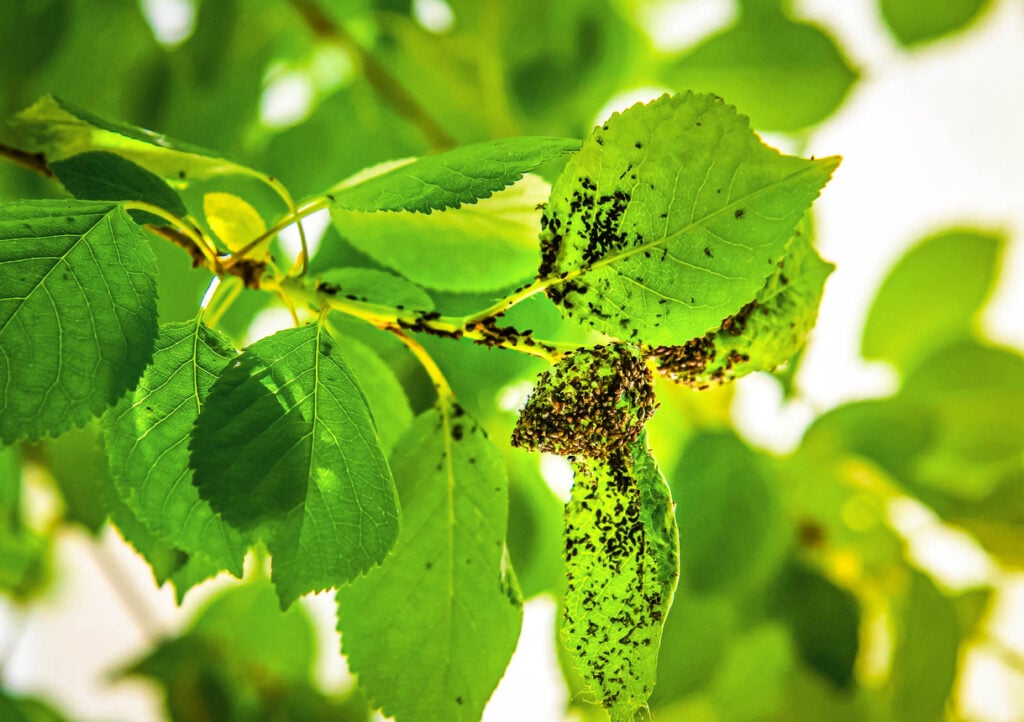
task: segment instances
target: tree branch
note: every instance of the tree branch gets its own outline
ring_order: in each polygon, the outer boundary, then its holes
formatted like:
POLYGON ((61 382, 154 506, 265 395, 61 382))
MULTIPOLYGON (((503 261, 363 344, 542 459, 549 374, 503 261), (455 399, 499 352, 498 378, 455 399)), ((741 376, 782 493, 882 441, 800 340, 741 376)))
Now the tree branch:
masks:
POLYGON ((362 68, 365 78, 388 105, 418 128, 423 134, 433 149, 438 151, 450 149, 457 143, 447 132, 391 74, 379 61, 358 44, 354 38, 340 25, 327 16, 314 0, 290 0, 291 4, 297 11, 314 34, 337 43, 354 55, 362 68))
POLYGON ((54 174, 48 166, 44 154, 40 153, 32 153, 8 146, 0 142, 0 157, 4 157, 25 168, 41 175, 47 178, 53 178, 54 174))

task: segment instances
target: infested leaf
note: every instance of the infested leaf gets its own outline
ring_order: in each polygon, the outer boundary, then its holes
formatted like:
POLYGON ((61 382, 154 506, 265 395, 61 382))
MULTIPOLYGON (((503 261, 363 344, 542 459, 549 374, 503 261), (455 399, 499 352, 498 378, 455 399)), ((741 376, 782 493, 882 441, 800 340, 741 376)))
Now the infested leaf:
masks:
POLYGON ((646 445, 646 437, 641 437, 627 450, 615 453, 603 460, 576 459, 572 495, 565 512, 564 554, 566 563, 567 589, 561 638, 576 668, 597 702, 609 710, 613 722, 631 722, 636 714, 646 709, 656 679, 658 654, 665 620, 679 576, 679 540, 669 488, 646 445))
POLYGON ((614 337, 657 345, 674 345, 712 330, 754 298, 780 260, 797 225, 838 164, 839 158, 808 160, 783 155, 764 145, 749 127, 746 119, 714 96, 686 93, 631 107, 594 131, 557 180, 542 220, 542 258, 538 275, 547 282, 547 293, 565 315, 614 337))

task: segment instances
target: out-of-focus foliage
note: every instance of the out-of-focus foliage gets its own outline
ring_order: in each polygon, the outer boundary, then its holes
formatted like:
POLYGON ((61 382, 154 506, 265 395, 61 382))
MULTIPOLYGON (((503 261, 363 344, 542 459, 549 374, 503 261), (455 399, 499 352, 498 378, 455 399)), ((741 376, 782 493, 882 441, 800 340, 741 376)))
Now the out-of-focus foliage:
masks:
MULTIPOLYGON (((965 651, 986 622, 989 588, 957 593, 945 588, 910 558, 906 538, 893 526, 893 502, 912 500, 973 537, 1007 569, 1024 565, 1024 359, 1018 349, 1000 347, 982 336, 976 322, 999 271, 1004 237, 986 229, 955 228, 927 236, 898 263, 871 303, 861 347, 865 358, 892 364, 900 379, 891 397, 842 405, 815 419, 796 451, 781 457, 753 448, 728 427, 728 389, 659 388, 660 409, 649 434, 674 496, 681 548, 681 579, 665 628, 651 708, 659 722, 766 722, 806 720, 933 722, 953 718, 965 651)), ((384 0, 207 0, 195 2, 194 28, 178 41, 159 41, 136 0, 8 0, 0 14, 0 118, 7 119, 49 93, 100 117, 154 129, 216 153, 191 157, 189 170, 238 163, 269 172, 301 200, 375 164, 517 135, 586 138, 601 109, 619 94, 650 85, 718 94, 750 118, 751 128, 803 136, 830 117, 856 89, 861 71, 829 30, 802 19, 791 1, 743 0, 732 23, 680 52, 656 52, 637 20, 643 0, 453 0, 449 4, 384 0), (298 114, 280 119, 274 100, 290 90, 303 97, 298 114)), ((160 685, 171 720, 366 720, 370 714, 361 698, 318 690, 310 672, 315 654, 310 622, 299 604, 282 614, 269 583, 246 581, 209 602, 185 632, 161 641, 125 670, 160 685)), ((557 162, 484 203, 503 206, 507 223, 491 229, 491 244, 448 258, 461 247, 464 215, 409 215, 383 231, 357 210, 338 210, 311 267, 328 283, 342 283, 326 269, 365 269, 340 278, 456 315, 485 308, 535 270, 537 206, 558 174, 557 162), (382 267, 432 289, 381 282, 382 267), (453 267, 462 269, 455 285, 435 281, 453 267)), ((72 525, 96 535, 110 519, 151 565, 157 583, 173 582, 179 597, 218 568, 152 534, 134 509, 120 501, 106 463, 97 423, 57 438, 0 449, 0 591, 24 605, 50 590, 50 547, 72 525), (43 487, 63 502, 53 515, 39 514, 25 498, 43 487)), ((545 366, 540 360, 459 341, 427 338, 424 342, 470 415, 488 432, 508 470, 507 557, 494 553, 493 587, 517 596, 506 570, 514 569, 524 598, 545 594, 565 600, 561 504, 545 484, 536 458, 507 445, 514 420, 507 397, 545 366)), ((10 163, 0 163, 0 199, 110 196, 110 165, 134 179, 117 199, 147 200, 174 213, 186 208, 228 248, 240 212, 250 228, 272 225, 288 208, 255 178, 231 174, 219 186, 173 169, 108 155, 104 148, 50 164, 58 183, 10 163), (233 214, 201 212, 212 193, 229 193, 249 206, 233 214)), ((414 448, 401 434, 433 402, 430 381, 397 341, 360 322, 338 318, 332 331, 351 341, 342 353, 364 390, 386 451, 414 448)), ((968 29, 990 3, 983 0, 877 0, 878 16, 907 49, 968 29)), ((158 312, 161 323, 193 320, 208 280, 179 248, 153 236, 139 250, 159 279, 158 312)), ((513 308, 501 321, 566 343, 595 341, 540 297, 513 308)), ((244 293, 217 325, 240 344, 270 294, 244 293)), ((0 720, 37 722, 63 719, 40 702, 0 691, 0 720)), ((566 662, 571 705, 587 720, 603 718, 566 662)), ((352 639, 360 655, 370 656, 384 620, 367 619, 352 639)), ((348 591, 370 604, 375 577, 348 591)), ((146 349, 124 349, 131 362, 144 365, 146 349)), ((18 146, 19 138, 4 124, 0 143, 18 146)), ((50 430, 73 421, 54 412, 50 430)))

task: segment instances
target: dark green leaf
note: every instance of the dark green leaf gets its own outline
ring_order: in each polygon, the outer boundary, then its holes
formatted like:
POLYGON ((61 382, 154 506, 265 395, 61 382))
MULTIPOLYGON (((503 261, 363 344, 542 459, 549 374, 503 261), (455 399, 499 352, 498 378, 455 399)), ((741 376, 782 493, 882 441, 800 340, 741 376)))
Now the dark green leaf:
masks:
POLYGON ((537 176, 527 175, 516 184, 472 204, 427 214, 411 212, 377 213, 334 209, 332 216, 337 228, 352 245, 375 260, 430 288, 461 292, 490 291, 510 286, 530 276, 535 270, 538 251, 537 233, 541 214, 537 207, 548 199, 551 188, 537 176))
POLYGON ((821 122, 840 105, 857 76, 831 37, 816 26, 791 20, 776 7, 743 10, 737 23, 701 43, 670 63, 661 74, 671 87, 718 94, 750 116, 753 126, 764 131, 795 131, 821 122))
POLYGON ((151 356, 157 330, 155 262, 144 233, 116 204, 84 201, 26 201, 0 207, 0 377, 7 379, 0 388, 0 437, 6 444, 20 438, 36 439, 45 434, 56 435, 97 415, 136 384, 151 356))
POLYGON ((774 596, 769 606, 773 613, 790 627, 798 653, 808 665, 839 689, 849 689, 853 683, 854 666, 859 652, 860 606, 855 596, 810 568, 792 561, 773 586, 774 596))
POLYGON ((574 485, 565 513, 566 607, 561 639, 592 696, 611 713, 613 722, 629 722, 646 707, 656 680, 658 655, 664 623, 679 575, 679 540, 669 487, 648 450, 645 434, 627 449, 604 460, 578 459, 574 462, 574 485))
POLYGON ((543 220, 541 278, 549 280, 548 294, 568 315, 609 335, 660 345, 674 345, 715 328, 755 297, 782 257, 795 228, 839 162, 837 158, 810 161, 782 155, 761 143, 742 116, 713 96, 687 93, 632 107, 596 129, 556 181, 543 220))
POLYGON ((912 46, 933 40, 958 31, 970 25, 982 12, 990 4, 989 0, 939 0, 923 4, 914 0, 880 0, 880 7, 883 18, 897 40, 905 46, 912 46))
POLYGON ((146 370, 137 388, 123 399, 105 418, 105 441, 111 473, 117 493, 151 533, 164 542, 189 553, 202 555, 218 567, 240 577, 247 545, 243 536, 224 522, 200 496, 192 481, 188 445, 189 438, 210 389, 221 370, 237 355, 227 338, 195 319, 189 322, 161 325, 152 363, 146 370))
POLYGON ((106 522, 109 512, 109 500, 112 490, 112 484, 101 437, 99 421, 95 419, 81 429, 73 429, 57 438, 43 441, 39 446, 40 460, 46 465, 63 498, 65 519, 78 523, 93 534, 98 534, 106 522))
MULTIPOLYGON (((40 587, 45 578, 49 541, 25 525, 22 512, 22 481, 21 464, 16 447, 0 447, 0 591, 19 597, 25 597, 40 587)), ((0 695, 0 711, 3 703, 0 695)))
POLYGON ((382 566, 337 592, 343 649, 363 691, 372 704, 402 722, 476 722, 498 682, 515 647, 521 621, 520 594, 504 550, 508 498, 506 475, 499 453, 469 416, 448 402, 443 411, 431 410, 420 415, 394 452, 393 463, 402 501, 403 528, 394 552, 382 566))
POLYGON ((973 322, 992 288, 1005 239, 1001 235, 967 230, 949 230, 925 238, 906 253, 891 270, 876 295, 866 321, 862 338, 862 354, 867 358, 888 361, 904 372, 908 372, 922 359, 941 346, 971 334, 973 322))
POLYGON ((0 87, 15 87, 40 68, 63 46, 70 19, 69 0, 42 0, 35 2, 17 2, 6 5, 4 21, 0 25, 0 46, 5 49, 6 60, 0 67, 0 87), (40 38, 45 36, 48 42, 39 42, 40 38))
MULTIPOLYGON (((164 209, 183 218, 188 212, 178 194, 160 178, 132 162, 112 153, 96 151, 79 154, 61 161, 53 161, 48 165, 68 192, 77 198, 85 200, 126 201, 144 201, 164 209)), ((139 211, 130 211, 137 222, 166 225, 166 221, 157 216, 139 211)))
POLYGON ((383 560, 398 535, 398 507, 392 478, 380 447, 380 441, 364 395, 324 326, 316 324, 279 332, 248 347, 215 381, 192 435, 191 449, 195 483, 202 497, 233 526, 264 538, 274 557, 273 578, 284 606, 305 593, 344 584, 383 560))
POLYGON ((65 722, 66 718, 47 704, 35 698, 9 696, 0 689, 0 718, 6 722, 65 722))
POLYGON ((465 146, 442 154, 424 157, 374 176, 364 181, 342 186, 331 194, 332 209, 367 211, 409 211, 423 213, 474 203, 516 182, 526 173, 546 162, 571 153, 579 147, 579 140, 539 137, 516 137, 465 146))

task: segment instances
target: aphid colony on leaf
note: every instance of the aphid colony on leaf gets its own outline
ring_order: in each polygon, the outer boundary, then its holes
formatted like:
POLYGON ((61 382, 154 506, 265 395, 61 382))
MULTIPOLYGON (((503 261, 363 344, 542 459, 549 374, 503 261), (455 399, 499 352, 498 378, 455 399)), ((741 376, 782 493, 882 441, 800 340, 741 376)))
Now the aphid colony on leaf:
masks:
POLYGON ((520 415, 512 436, 512 445, 567 456, 578 455, 593 458, 604 458, 627 447, 638 438, 657 407, 650 370, 638 348, 631 344, 621 343, 578 350, 564 357, 553 370, 541 373, 534 391, 520 415))

